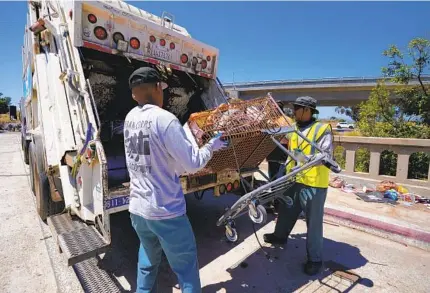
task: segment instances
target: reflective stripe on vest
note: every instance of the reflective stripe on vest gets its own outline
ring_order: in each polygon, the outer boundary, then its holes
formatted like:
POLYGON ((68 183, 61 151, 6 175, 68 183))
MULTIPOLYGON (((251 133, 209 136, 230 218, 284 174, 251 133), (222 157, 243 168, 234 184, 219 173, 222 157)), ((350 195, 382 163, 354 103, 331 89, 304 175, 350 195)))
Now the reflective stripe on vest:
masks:
MULTIPOLYGON (((317 166, 305 170, 300 173, 296 175, 296 182, 301 183, 308 186, 322 188, 327 188, 329 183, 329 177, 330 171, 327 167, 323 166, 317 166)), ((289 145, 290 151, 294 152, 294 149, 298 149, 302 150, 303 154, 308 155, 313 155, 316 153, 316 149, 307 142, 300 138, 297 133, 293 133, 290 140, 289 145)), ((324 133, 330 125, 316 122, 310 128, 306 136, 309 140, 315 143, 324 133)), ((286 167, 287 174, 296 164, 296 161, 292 160, 286 167)))

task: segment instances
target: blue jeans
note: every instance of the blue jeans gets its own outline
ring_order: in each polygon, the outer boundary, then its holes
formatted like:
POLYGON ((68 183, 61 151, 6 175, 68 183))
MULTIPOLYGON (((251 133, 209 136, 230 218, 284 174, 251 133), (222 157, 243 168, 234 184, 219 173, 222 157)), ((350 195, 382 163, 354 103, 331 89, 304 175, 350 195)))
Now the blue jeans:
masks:
POLYGON ((177 276, 182 293, 201 293, 201 287, 196 245, 194 234, 190 223, 186 215, 170 219, 162 220, 148 220, 134 214, 130 214, 132 225, 136 232, 140 240, 140 244, 137 277, 137 293, 156 293, 156 288, 155 283, 163 250, 172 269, 177 276))

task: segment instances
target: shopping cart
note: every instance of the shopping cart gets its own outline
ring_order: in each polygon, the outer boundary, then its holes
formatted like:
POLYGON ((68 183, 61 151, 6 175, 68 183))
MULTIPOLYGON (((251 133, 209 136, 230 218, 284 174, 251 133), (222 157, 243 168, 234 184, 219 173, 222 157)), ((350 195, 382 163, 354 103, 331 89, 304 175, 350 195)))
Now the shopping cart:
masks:
POLYGON ((217 226, 224 225, 226 230, 225 234, 227 239, 232 242, 238 241, 238 234, 236 229, 234 220, 239 217, 247 213, 252 222, 259 224, 264 224, 267 220, 267 213, 265 207, 266 204, 277 199, 290 206, 293 202, 292 198, 287 195, 287 191, 295 184, 296 178, 303 175, 306 171, 315 166, 321 165, 325 166, 335 173, 340 173, 342 168, 333 160, 331 154, 325 152, 316 144, 311 141, 299 131, 290 127, 280 129, 276 134, 287 135, 296 132, 304 141, 308 142, 311 147, 313 146, 319 153, 312 156, 299 158, 293 153, 285 148, 273 137, 271 132, 267 130, 263 130, 277 146, 290 156, 283 166, 284 168, 292 159, 298 163, 290 172, 283 176, 272 181, 267 177, 267 183, 252 190, 253 186, 242 180, 242 184, 246 185, 246 189, 250 190, 238 200, 221 216, 217 222, 217 226))
POLYGON ((234 223, 235 219, 247 213, 254 223, 260 224, 266 221, 267 215, 264 205, 276 199, 280 199, 288 204, 289 198, 283 194, 294 184, 296 178, 312 167, 323 164, 334 172, 339 173, 341 168, 331 159, 331 155, 325 152, 294 127, 291 119, 286 116, 269 93, 266 97, 245 101, 238 101, 234 103, 224 104, 214 110, 197 113, 191 116, 188 122, 189 127, 199 146, 203 145, 213 137, 221 132, 229 144, 227 148, 215 153, 204 169, 197 174, 215 174, 220 171, 235 170, 239 173, 241 184, 245 194, 223 214, 217 222, 217 226, 225 226, 227 239, 233 242, 237 241, 238 235, 234 223), (297 166, 284 176, 272 181, 258 167, 276 147, 280 148, 289 156, 289 160, 298 162, 297 166), (296 133, 305 141, 316 149, 319 153, 310 157, 303 155, 299 157, 282 146, 281 140, 292 133, 296 133), (267 179, 267 183, 257 188, 247 181, 243 175, 258 172, 267 179))

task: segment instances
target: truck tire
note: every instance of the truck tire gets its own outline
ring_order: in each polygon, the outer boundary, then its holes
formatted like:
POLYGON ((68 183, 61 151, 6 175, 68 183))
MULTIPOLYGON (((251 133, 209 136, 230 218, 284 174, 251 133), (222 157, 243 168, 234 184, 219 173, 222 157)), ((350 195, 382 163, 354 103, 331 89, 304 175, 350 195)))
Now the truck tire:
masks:
POLYGON ((30 187, 33 194, 33 195, 35 194, 34 185, 34 176, 33 165, 35 164, 33 156, 31 156, 30 151, 30 145, 29 148, 29 167, 30 183, 30 187))
POLYGON ((30 170, 32 181, 32 187, 36 200, 36 208, 37 212, 42 220, 45 221, 49 216, 60 213, 64 210, 64 201, 58 202, 53 202, 51 198, 49 182, 46 174, 44 170, 39 166, 43 165, 37 160, 41 159, 37 157, 32 145, 30 145, 29 151, 29 155, 31 162, 30 170))
POLYGON ((24 160, 25 164, 29 165, 29 157, 28 153, 29 141, 27 141, 21 134, 21 144, 22 150, 24 154, 24 160))
POLYGON ((25 164, 29 165, 29 142, 25 141, 24 142, 23 152, 24 154, 24 160, 25 164))

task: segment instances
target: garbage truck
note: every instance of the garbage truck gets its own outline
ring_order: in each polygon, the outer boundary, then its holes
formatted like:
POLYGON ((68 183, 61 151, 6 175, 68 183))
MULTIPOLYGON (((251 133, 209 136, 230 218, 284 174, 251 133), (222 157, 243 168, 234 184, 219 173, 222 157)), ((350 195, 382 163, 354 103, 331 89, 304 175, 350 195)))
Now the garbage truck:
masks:
MULTIPOLYGON (((126 115, 135 105, 128 85, 128 77, 135 69, 144 66, 156 68, 169 86, 164 93, 164 108, 175 114, 184 125, 193 113, 215 108, 226 102, 227 96, 217 76, 219 50, 192 38, 185 28, 176 24, 174 15, 165 12, 159 17, 121 1, 45 1, 28 1, 27 23, 25 27, 22 52, 23 72, 23 99, 21 105, 24 119, 23 123, 22 146, 30 171, 31 187, 36 199, 37 211, 41 219, 47 221, 56 240, 69 265, 77 264, 107 250, 111 242, 110 215, 127 210, 129 201, 129 177, 126 165, 122 126, 126 115)), ((184 194, 193 194, 200 199, 204 191, 212 190, 216 196, 239 188, 239 172, 230 170, 209 174, 185 174, 180 177, 184 194)))

